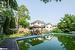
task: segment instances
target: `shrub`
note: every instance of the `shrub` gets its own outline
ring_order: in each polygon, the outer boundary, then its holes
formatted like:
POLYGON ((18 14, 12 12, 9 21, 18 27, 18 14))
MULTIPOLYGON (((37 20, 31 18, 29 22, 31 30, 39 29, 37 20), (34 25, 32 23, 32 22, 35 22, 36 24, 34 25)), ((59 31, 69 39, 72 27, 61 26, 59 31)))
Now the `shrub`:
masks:
POLYGON ((64 31, 59 30, 61 29, 55 28, 51 31, 50 32, 58 33, 62 33, 64 31))

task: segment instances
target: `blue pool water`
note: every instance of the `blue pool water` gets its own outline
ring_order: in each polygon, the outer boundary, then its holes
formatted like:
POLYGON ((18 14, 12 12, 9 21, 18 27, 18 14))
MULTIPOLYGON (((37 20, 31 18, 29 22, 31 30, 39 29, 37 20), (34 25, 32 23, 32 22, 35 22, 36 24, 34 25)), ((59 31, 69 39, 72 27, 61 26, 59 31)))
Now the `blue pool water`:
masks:
POLYGON ((49 36, 47 36, 35 38, 24 40, 19 41, 17 42, 20 50, 75 50, 75 36, 63 36, 65 35, 61 36, 63 35, 58 36, 57 34, 57 36, 51 35, 49 36))

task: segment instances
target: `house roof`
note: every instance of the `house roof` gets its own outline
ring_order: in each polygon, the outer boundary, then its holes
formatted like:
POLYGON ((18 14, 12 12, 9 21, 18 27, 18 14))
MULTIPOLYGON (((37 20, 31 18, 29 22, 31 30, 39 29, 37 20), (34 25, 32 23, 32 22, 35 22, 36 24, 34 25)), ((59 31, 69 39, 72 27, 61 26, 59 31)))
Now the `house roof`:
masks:
POLYGON ((38 23, 45 24, 43 21, 37 20, 33 22, 30 24, 38 23))
POLYGON ((29 27, 38 28, 42 28, 48 25, 50 25, 54 27, 56 26, 54 25, 53 25, 50 23, 45 24, 45 22, 38 20, 35 21, 30 24, 40 23, 45 25, 38 26, 40 25, 34 25, 29 27))
POLYGON ((51 23, 47 23, 46 25, 53 25, 51 23))
POLYGON ((46 26, 44 25, 41 26, 35 25, 31 27, 36 28, 44 28, 46 26))
POLYGON ((53 27, 57 27, 57 25, 53 25, 53 27))

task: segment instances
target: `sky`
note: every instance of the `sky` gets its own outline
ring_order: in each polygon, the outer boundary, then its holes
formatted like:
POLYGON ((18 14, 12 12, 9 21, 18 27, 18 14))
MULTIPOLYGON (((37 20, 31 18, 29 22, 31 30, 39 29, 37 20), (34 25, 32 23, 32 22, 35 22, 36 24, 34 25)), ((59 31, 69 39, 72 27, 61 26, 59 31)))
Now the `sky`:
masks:
POLYGON ((62 0, 61 2, 57 2, 53 1, 46 4, 39 0, 17 0, 18 5, 21 6, 19 5, 24 5, 28 8, 30 17, 30 22, 32 22, 36 20, 40 20, 45 22, 46 23, 50 23, 55 25, 59 22, 61 18, 63 18, 65 14, 70 14, 75 15, 75 0, 62 0))

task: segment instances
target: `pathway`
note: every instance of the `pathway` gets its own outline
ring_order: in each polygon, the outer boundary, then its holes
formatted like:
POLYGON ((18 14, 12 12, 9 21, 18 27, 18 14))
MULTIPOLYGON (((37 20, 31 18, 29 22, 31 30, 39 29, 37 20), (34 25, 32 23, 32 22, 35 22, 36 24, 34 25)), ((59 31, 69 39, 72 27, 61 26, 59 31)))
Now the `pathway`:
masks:
POLYGON ((18 46, 15 39, 5 39, 0 46, 0 48, 7 48, 7 50, 18 50, 18 46))

